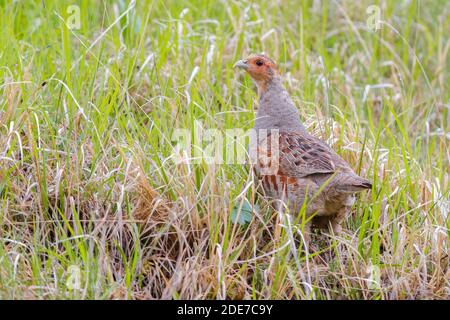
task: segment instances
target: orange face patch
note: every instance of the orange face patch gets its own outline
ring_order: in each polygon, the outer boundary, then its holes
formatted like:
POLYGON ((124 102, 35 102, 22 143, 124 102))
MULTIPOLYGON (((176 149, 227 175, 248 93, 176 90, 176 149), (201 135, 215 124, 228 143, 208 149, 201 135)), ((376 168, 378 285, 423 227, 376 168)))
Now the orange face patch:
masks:
POLYGON ((248 66, 247 71, 253 79, 257 82, 265 82, 273 78, 274 76, 279 74, 278 68, 274 61, 267 57, 263 55, 250 55, 246 60, 248 66))

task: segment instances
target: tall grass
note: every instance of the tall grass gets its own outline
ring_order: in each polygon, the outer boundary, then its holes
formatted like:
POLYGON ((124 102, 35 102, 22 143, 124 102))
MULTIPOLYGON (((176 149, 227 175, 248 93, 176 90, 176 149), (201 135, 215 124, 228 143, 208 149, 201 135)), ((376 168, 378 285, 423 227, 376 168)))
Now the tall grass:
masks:
POLYGON ((69 299, 223 298, 270 299, 440 299, 450 297, 449 244, 450 90, 449 86, 450 12, 448 0, 374 1, 381 10, 381 30, 368 28, 366 10, 372 1, 188 1, 22 1, 0 0, 0 298, 69 299), (250 79, 232 68, 233 63, 251 52, 264 52, 279 62, 287 86, 309 131, 327 141, 352 167, 373 182, 373 190, 360 194, 341 235, 317 234, 308 253, 295 238, 303 221, 278 215, 264 198, 258 197, 251 173, 245 165, 174 162, 174 143, 170 141, 176 127, 193 130, 196 120, 206 129, 252 128, 257 98, 250 79), (231 222, 232 210, 245 198, 259 207, 248 226, 231 222), (69 29, 70 4, 80 8, 81 28, 69 29))

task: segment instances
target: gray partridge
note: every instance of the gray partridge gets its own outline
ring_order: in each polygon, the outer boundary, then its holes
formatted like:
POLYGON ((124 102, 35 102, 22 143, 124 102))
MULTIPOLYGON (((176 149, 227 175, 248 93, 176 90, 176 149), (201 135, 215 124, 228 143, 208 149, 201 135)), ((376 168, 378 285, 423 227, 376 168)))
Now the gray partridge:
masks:
POLYGON ((305 225, 305 237, 309 240, 310 229, 312 224, 322 227, 331 226, 335 235, 342 231, 341 224, 349 212, 354 202, 354 193, 372 188, 371 183, 354 172, 346 161, 339 156, 324 142, 308 133, 300 121, 298 112, 283 84, 278 69, 274 61, 263 55, 252 54, 247 59, 238 61, 234 66, 246 70, 257 85, 259 100, 259 105, 254 124, 254 128, 257 138, 256 142, 257 158, 254 164, 253 168, 263 188, 265 195, 275 200, 283 201, 291 214, 298 214, 306 199, 306 217, 314 216, 305 225))

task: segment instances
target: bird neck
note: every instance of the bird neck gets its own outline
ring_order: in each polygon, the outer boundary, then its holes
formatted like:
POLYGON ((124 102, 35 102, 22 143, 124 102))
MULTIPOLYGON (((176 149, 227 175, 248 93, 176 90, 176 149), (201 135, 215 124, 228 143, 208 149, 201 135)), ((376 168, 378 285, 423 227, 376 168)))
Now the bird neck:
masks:
POLYGON ((293 103, 287 91, 282 84, 281 78, 278 76, 270 79, 261 87, 258 83, 259 105, 255 121, 255 129, 279 129, 285 131, 304 131, 305 129, 299 118, 299 114, 297 109, 293 103))

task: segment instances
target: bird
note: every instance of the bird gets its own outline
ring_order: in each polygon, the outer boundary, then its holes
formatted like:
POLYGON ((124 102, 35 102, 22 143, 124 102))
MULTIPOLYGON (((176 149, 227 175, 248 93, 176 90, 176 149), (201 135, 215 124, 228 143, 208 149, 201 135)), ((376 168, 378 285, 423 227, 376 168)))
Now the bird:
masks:
POLYGON ((303 233, 306 245, 310 242, 312 226, 322 228, 328 227, 336 236, 342 232, 342 224, 350 212, 355 200, 355 193, 373 188, 371 182, 355 173, 347 162, 343 159, 328 145, 323 141, 308 133, 300 118, 298 110, 282 82, 281 74, 276 63, 264 54, 252 54, 245 59, 238 60, 233 67, 245 70, 250 76, 256 85, 259 99, 259 104, 254 123, 253 129, 257 137, 253 146, 258 156, 252 161, 254 173, 263 189, 263 194, 270 199, 276 200, 278 210, 286 207, 291 215, 299 215, 301 211, 307 219, 303 226, 303 233), (306 210, 300 211, 306 203, 306 210), (282 206, 280 202, 287 205, 282 206))

